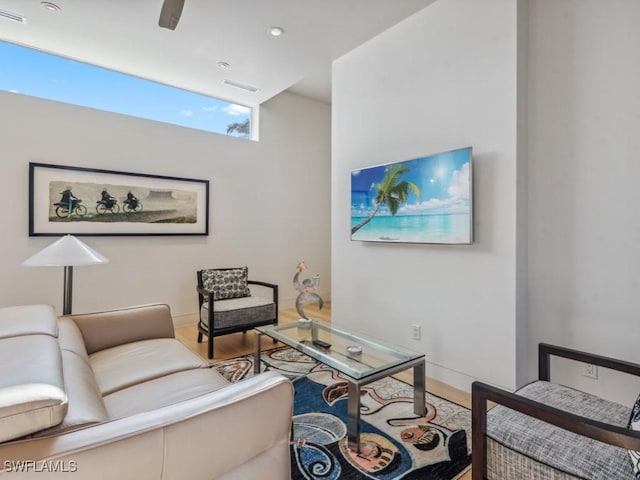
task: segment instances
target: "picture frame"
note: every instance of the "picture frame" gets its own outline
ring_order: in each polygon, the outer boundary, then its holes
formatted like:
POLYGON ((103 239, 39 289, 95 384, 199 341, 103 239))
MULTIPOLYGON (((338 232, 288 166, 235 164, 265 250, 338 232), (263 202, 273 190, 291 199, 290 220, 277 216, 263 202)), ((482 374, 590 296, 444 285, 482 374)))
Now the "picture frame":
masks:
POLYGON ((351 170, 351 241, 394 243, 418 243, 456 245, 469 245, 473 243, 473 204, 472 147, 466 147, 410 159, 351 170))
POLYGON ((29 162, 29 236, 58 236, 68 234, 79 236, 122 236, 209 235, 209 181, 186 178, 29 162))

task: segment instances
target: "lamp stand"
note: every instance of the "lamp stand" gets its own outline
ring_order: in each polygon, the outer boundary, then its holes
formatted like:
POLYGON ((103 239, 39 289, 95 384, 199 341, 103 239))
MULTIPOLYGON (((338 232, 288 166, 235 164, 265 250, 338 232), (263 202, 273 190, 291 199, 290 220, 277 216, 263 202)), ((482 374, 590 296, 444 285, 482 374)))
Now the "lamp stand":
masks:
POLYGON ((70 315, 72 308, 72 300, 73 278, 73 266, 64 266, 64 278, 63 315, 70 315))
POLYGON ((64 236, 39 252, 24 261, 22 265, 29 266, 64 267, 63 315, 70 315, 72 311, 73 267, 74 266, 81 266, 107 263, 109 260, 72 235, 69 234, 64 236))

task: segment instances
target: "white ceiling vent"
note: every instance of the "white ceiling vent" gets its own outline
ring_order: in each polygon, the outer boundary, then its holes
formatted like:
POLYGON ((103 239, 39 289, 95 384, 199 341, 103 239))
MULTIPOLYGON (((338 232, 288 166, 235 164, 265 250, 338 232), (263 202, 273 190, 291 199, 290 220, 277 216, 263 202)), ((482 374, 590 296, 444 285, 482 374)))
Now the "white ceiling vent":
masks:
POLYGON ((0 18, 3 18, 21 23, 26 23, 26 18, 18 14, 7 11, 0 9, 0 18))
POLYGON ((225 85, 231 86, 248 91, 254 93, 259 91, 260 90, 256 87, 249 85, 242 84, 226 79, 225 79, 221 82, 225 85))

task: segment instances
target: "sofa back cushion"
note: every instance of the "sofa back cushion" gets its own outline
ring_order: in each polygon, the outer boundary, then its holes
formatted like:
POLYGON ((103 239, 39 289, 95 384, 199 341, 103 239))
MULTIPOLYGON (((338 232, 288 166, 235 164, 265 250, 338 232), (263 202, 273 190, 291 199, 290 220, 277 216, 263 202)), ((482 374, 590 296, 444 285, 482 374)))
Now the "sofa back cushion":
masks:
POLYGON ((0 339, 4 338, 36 334, 45 334, 53 337, 57 337, 57 321, 54 309, 48 305, 27 305, 23 306, 17 306, 0 308, 0 339))
POLYGON ((248 266, 238 268, 210 269, 201 270, 202 280, 202 286, 207 290, 213 292, 213 300, 220 300, 247 297, 251 295, 248 285, 248 266))
POLYGON ((175 334, 171 313, 168 304, 152 304, 99 312, 95 312, 83 314, 73 314, 66 317, 73 320, 81 332, 87 354, 91 355, 96 352, 116 346, 152 338, 174 338, 175 334))

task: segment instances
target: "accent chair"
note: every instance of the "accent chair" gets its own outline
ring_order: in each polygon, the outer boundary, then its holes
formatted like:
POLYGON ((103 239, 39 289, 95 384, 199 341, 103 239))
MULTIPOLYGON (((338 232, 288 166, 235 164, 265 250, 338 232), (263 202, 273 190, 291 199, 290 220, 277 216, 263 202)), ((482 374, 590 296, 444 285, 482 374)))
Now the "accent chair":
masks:
POLYGON ((197 340, 199 344, 206 335, 208 343, 208 358, 212 359, 214 355, 214 337, 238 332, 245 332, 256 327, 278 323, 278 285, 262 281, 248 280, 248 266, 236 268, 225 268, 205 269, 197 271, 197 287, 199 307, 198 335, 197 340), (271 299, 252 295, 248 285, 254 285, 271 290, 271 299))
POLYGON ((620 404, 590 393, 552 382, 550 369, 552 356, 559 357, 602 367, 635 376, 640 378, 640 365, 589 353, 541 343, 538 348, 539 379, 513 392, 475 381, 472 386, 472 462, 473 480, 536 480, 540 479, 567 480, 632 480, 640 478, 640 396, 633 406, 620 404), (498 404, 488 411, 487 402, 498 404))

